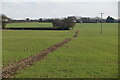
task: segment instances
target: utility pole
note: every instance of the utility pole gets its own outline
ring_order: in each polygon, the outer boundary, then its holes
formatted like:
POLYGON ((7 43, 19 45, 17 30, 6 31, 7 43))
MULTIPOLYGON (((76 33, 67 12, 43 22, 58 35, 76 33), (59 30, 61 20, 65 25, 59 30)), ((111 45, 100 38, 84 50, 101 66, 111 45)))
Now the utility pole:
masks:
POLYGON ((102 20, 103 22, 102 18, 104 13, 100 13, 101 15, 101 35, 102 33, 102 20))

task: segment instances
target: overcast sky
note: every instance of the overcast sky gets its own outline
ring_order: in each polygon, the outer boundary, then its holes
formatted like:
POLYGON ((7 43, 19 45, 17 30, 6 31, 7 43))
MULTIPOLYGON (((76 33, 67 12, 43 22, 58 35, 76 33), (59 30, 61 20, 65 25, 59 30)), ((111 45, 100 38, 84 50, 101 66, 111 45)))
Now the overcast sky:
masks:
POLYGON ((3 2, 118 2, 120 0, 0 0, 3 2))
POLYGON ((100 17, 100 14, 98 13, 104 13, 103 17, 106 18, 110 15, 111 16, 115 18, 118 18, 118 3, 117 1, 115 2, 110 1, 112 2, 18 2, 20 1, 16 2, 7 2, 7 0, 5 0, 2 4, 2 12, 8 16, 9 17, 19 19, 31 18, 35 18, 37 19, 42 17, 43 18, 47 18, 45 17, 49 18, 54 17, 52 18, 58 17, 75 16, 93 17, 100 17))

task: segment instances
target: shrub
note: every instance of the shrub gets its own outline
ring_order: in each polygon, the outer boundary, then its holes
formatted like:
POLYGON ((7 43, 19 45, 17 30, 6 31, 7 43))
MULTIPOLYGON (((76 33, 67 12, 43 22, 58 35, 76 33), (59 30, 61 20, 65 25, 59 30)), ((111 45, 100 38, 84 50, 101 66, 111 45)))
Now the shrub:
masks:
POLYGON ((54 19, 52 23, 54 28, 64 29, 68 29, 72 28, 72 30, 75 25, 75 23, 73 19, 68 17, 69 18, 65 18, 62 20, 58 19, 54 19))

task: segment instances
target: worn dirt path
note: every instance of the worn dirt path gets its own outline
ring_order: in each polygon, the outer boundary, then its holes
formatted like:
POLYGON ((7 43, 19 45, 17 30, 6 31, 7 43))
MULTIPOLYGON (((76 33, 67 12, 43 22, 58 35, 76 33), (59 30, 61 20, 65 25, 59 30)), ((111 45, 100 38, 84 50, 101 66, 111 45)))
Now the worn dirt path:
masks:
MULTIPOLYGON (((29 57, 21 60, 13 64, 11 64, 7 66, 2 69, 2 78, 9 78, 16 73, 16 71, 23 69, 26 67, 28 67, 34 63, 41 60, 49 53, 53 52, 54 51, 65 44, 72 40, 72 38, 66 38, 66 39, 52 46, 51 46, 48 48, 39 53, 29 57)), ((78 31, 76 31, 75 36, 74 34, 73 38, 76 38, 78 33, 78 31)))

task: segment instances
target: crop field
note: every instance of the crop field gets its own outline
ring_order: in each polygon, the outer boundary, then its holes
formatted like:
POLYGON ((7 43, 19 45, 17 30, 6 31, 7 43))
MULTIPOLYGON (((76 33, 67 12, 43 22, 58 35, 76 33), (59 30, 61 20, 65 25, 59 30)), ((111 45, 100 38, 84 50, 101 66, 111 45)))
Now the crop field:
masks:
POLYGON ((27 31, 23 30, 19 31, 21 30, 14 31, 16 30, 3 30, 3 50, 2 48, 3 54, 2 53, 3 57, 3 66, 6 66, 4 65, 9 64, 15 62, 19 60, 30 56, 34 54, 38 53, 52 45, 59 42, 65 38, 70 37, 74 34, 68 31, 63 31, 59 32, 55 31, 56 32, 52 31, 41 31, 25 30, 27 31))
POLYGON ((13 23, 7 24, 7 26, 5 27, 10 28, 14 28, 19 27, 17 28, 22 27, 52 27, 52 24, 50 23, 45 23, 33 22, 32 23, 28 22, 29 23, 13 23))
MULTIPOLYGON (((14 62, 32 55, 39 52, 44 49, 52 45, 61 41, 66 38, 69 38, 73 36, 76 30, 79 30, 78 37, 74 38, 68 43, 61 47, 55 51, 49 54, 41 61, 37 62, 33 65, 32 66, 19 71, 17 73, 14 77, 17 78, 117 78, 118 76, 118 24, 114 23, 104 23, 103 26, 103 34, 100 34, 100 23, 78 23, 80 24, 76 24, 75 28, 73 30, 65 31, 54 31, 44 30, 46 31, 38 30, 10 30, 3 30, 3 66, 14 62)), ((6 26, 8 27, 15 27, 17 25, 19 26, 19 23, 14 23, 16 24, 10 24, 6 26)), ((41 25, 45 24, 46 26, 45 27, 50 25, 52 24, 41 23, 41 25)), ((35 26, 34 24, 30 25, 31 23, 27 25, 33 26, 35 26)), ((35 23, 38 26, 40 23, 39 24, 35 23)), ((21 25, 20 27, 22 27, 22 23, 21 25)), ((23 26, 27 26, 25 25, 23 24, 23 26)))

